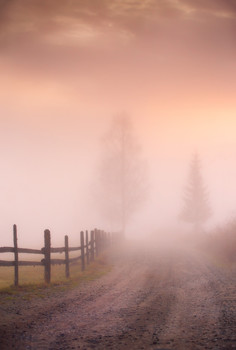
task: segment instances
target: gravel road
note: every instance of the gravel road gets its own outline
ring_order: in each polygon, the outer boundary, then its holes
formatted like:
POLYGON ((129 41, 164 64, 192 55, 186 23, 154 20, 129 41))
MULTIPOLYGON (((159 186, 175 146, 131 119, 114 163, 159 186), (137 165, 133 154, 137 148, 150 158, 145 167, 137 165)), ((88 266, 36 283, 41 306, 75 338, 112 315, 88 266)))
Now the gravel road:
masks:
POLYGON ((62 350, 67 349, 170 349, 189 350, 206 349, 236 349, 236 277, 233 271, 219 269, 196 251, 179 247, 174 249, 162 247, 158 249, 140 245, 137 247, 130 247, 119 257, 116 253, 113 259, 114 267, 110 273, 95 281, 85 283, 74 289, 67 292, 59 292, 44 298, 26 301, 19 298, 14 301, 4 301, 1 305, 0 336, 0 349, 62 350))

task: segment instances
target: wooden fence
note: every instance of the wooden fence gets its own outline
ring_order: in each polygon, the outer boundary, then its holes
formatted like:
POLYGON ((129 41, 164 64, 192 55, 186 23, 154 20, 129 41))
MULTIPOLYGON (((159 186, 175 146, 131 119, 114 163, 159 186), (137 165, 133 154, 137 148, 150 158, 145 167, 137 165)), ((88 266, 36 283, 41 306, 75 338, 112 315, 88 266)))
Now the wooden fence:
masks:
POLYGON ((46 283, 50 283, 51 279, 51 265, 64 264, 65 266, 65 275, 68 279, 70 276, 70 263, 74 263, 81 260, 81 270, 84 271, 86 266, 98 256, 103 250, 111 245, 113 240, 113 235, 97 229, 93 230, 89 234, 87 230, 80 232, 80 246, 76 247, 69 247, 69 239, 67 235, 65 237, 65 246, 56 248, 51 247, 51 235, 49 230, 44 230, 44 248, 38 249, 18 248, 17 239, 17 226, 13 225, 13 237, 14 247, 0 247, 0 253, 14 253, 14 261, 0 260, 0 266, 14 266, 14 285, 19 286, 19 266, 38 266, 36 265, 44 266, 44 279, 46 283), (45 257, 40 261, 19 261, 19 253, 39 254, 45 257), (51 259, 51 253, 64 253, 64 259, 51 259), (80 251, 80 256, 69 258, 69 252, 80 251))

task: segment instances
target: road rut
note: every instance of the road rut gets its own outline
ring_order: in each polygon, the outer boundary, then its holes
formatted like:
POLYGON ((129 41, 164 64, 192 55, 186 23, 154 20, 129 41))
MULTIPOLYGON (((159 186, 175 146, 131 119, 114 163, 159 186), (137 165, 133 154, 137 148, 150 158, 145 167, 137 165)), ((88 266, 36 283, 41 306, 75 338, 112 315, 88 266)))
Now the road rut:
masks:
POLYGON ((12 306, 5 302, 1 306, 0 341, 2 350, 9 349, 55 350, 78 349, 167 349, 192 350, 203 349, 236 349, 236 315, 235 306, 236 302, 235 289, 236 278, 233 272, 218 269, 200 254, 193 250, 178 247, 157 249, 140 246, 123 250, 121 258, 117 252, 113 261, 114 266, 112 271, 98 280, 86 283, 70 291, 45 298, 45 300, 17 301, 12 306))

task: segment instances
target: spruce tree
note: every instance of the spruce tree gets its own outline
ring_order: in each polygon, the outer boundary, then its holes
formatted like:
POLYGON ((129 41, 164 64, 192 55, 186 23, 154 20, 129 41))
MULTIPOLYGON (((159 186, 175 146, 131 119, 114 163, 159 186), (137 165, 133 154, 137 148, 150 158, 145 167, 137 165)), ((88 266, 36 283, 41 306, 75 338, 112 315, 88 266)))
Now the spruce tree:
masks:
POLYGON ((199 233, 202 229, 204 223, 208 220, 211 215, 211 209, 209 205, 208 197, 208 193, 204 184, 201 172, 201 168, 200 161, 198 154, 195 154, 191 162, 190 167, 187 186, 186 186, 184 194, 184 204, 183 209, 180 215, 180 218, 185 221, 193 224, 194 232, 199 233))

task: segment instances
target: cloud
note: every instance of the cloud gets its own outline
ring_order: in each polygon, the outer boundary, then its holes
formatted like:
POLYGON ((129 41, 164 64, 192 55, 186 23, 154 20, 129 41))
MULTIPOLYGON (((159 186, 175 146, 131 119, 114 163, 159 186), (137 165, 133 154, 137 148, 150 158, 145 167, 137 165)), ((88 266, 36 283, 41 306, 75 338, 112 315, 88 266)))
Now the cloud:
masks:
POLYGON ((122 33, 121 37, 126 40, 128 36, 138 36, 150 32, 149 28, 158 27, 163 24, 163 21, 180 19, 185 20, 189 17, 199 15, 200 11, 212 16, 235 16, 236 10, 235 1, 227 0, 158 0, 112 0, 114 1, 102 0, 97 1, 91 0, 73 0, 69 2, 62 0, 34 0, 33 2, 29 0, 0 0, 1 26, 1 41, 5 40, 9 43, 17 41, 23 36, 27 38, 33 37, 48 40, 48 35, 50 38, 50 43, 53 44, 52 38, 55 38, 55 45, 59 42, 69 45, 75 41, 80 45, 81 41, 83 45, 85 40, 91 41, 92 37, 96 41, 99 33, 113 34, 114 31, 122 33), (61 36, 61 40, 55 36, 61 36), (70 40, 73 36, 75 40, 70 40))
POLYGON ((1 18, 0 33, 0 45, 1 51, 0 58, 5 56, 9 62, 28 70, 37 68, 38 71, 53 70, 70 73, 75 69, 90 72, 93 65, 98 70, 104 69, 109 70, 108 66, 118 66, 131 65, 143 69, 148 65, 169 65, 172 71, 172 66, 187 60, 196 65, 199 60, 206 60, 207 65, 212 61, 221 62, 224 57, 235 59, 235 39, 236 22, 234 18, 236 11, 235 1, 225 0, 101 0, 73 0, 69 1, 59 0, 0 0, 0 14, 1 18))
POLYGON ((179 0, 179 1, 193 11, 201 12, 205 12, 214 16, 220 17, 228 15, 230 17, 236 18, 236 4, 234 0, 179 0))

